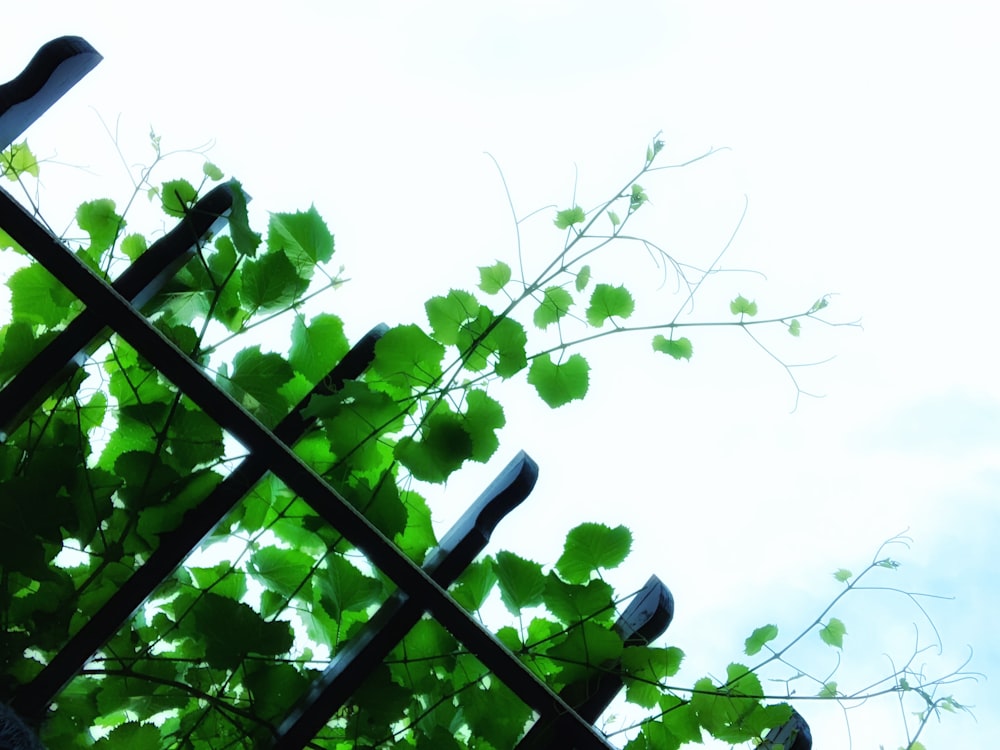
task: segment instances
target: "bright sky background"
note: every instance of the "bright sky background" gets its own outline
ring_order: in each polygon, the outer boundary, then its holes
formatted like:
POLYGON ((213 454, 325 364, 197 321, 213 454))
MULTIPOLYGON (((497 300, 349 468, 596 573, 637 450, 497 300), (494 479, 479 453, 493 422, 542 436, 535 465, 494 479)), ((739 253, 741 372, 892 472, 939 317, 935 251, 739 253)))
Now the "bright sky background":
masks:
MULTIPOLYGON (((91 170, 45 167, 43 206, 127 193, 128 182, 98 116, 117 130, 128 164, 147 162, 150 124, 170 149, 216 141, 209 158, 245 183, 256 210, 297 210, 315 202, 336 236, 339 260, 352 280, 333 298, 353 340, 377 322, 423 322, 422 302, 431 295, 476 284, 476 266, 514 258, 514 233, 500 178, 486 151, 500 162, 520 216, 548 204, 592 206, 614 193, 641 165, 646 144, 662 129, 664 164, 729 146, 707 161, 642 181, 653 202, 640 215, 642 232, 683 261, 706 264, 725 244, 749 198, 749 211, 723 266, 759 270, 768 276, 725 274, 708 282, 694 312, 698 319, 726 319, 728 299, 742 292, 769 314, 802 311, 823 293, 835 293, 829 320, 863 319, 864 331, 805 324, 801 340, 775 335, 775 352, 790 364, 838 356, 829 364, 797 371, 804 389, 827 395, 798 404, 785 371, 738 332, 690 332, 696 357, 682 364, 649 351, 648 337, 615 340, 591 350, 594 368, 589 399, 552 413, 524 389, 510 388, 501 452, 489 467, 470 466, 438 499, 438 519, 445 528, 515 452, 524 447, 541 465, 541 479, 530 500, 499 528, 495 544, 547 564, 558 558, 565 531, 585 519, 627 525, 635 532, 634 556, 612 579, 621 591, 637 588, 654 572, 673 589, 678 611, 667 640, 688 651, 688 685, 707 671, 722 675, 753 627, 775 621, 786 638, 808 623, 838 591, 833 569, 861 569, 885 539, 908 529, 915 545, 889 551, 904 567, 872 582, 955 597, 955 602, 925 601, 945 646, 917 657, 934 674, 958 666, 974 647, 972 667, 995 678, 954 687, 957 700, 976 706, 976 718, 955 716, 921 736, 928 748, 987 747, 1000 734, 997 630, 1000 566, 991 537, 1000 526, 1000 391, 992 326, 1000 255, 994 218, 1000 201, 1000 114, 996 94, 996 11, 989 2, 689 2, 321 3, 10 2, 0 18, 4 41, 0 81, 15 76, 42 42, 65 33, 85 36, 106 59, 26 135, 37 154, 91 170)), ((882 592, 837 611, 849 630, 839 682, 847 690, 890 670, 882 654, 910 657, 916 621, 922 644, 933 643, 933 630, 904 598, 882 592)), ((901 741, 899 708, 887 697, 849 713, 854 748, 894 748, 901 741)), ((602 280, 628 284, 671 318, 677 306, 642 250, 623 250, 602 280)), ((835 706, 802 705, 819 749, 849 747, 844 715, 835 706)), ((526 235, 526 257, 547 261, 563 240, 546 211, 526 235)), ((820 672, 832 667, 831 652, 813 635, 801 661, 820 672)))

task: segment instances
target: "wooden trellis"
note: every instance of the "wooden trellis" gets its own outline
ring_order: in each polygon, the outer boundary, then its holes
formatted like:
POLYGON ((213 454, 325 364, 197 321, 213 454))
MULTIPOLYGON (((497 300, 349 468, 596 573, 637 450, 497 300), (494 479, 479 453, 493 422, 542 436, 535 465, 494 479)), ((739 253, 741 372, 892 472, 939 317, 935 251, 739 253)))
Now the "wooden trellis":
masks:
MULTIPOLYGON (((445 591, 484 548, 497 524, 533 490, 538 466, 521 452, 464 514, 421 565, 415 564, 292 450, 295 443, 316 427, 305 411, 312 397, 330 394, 364 373, 385 326, 371 330, 289 414, 270 430, 209 378, 202 369, 151 324, 143 310, 208 236, 225 226, 233 205, 234 189, 222 184, 199 200, 171 232, 155 243, 111 284, 100 278, 7 193, 0 189, 0 226, 85 305, 84 309, 0 391, 0 442, 15 431, 115 331, 203 411, 246 448, 249 455, 190 512, 176 531, 162 537, 158 547, 70 639, 34 678, 5 697, 21 715, 37 722, 66 686, 267 472, 273 474, 305 501, 399 587, 367 622, 335 655, 330 664, 276 728, 269 746, 286 749, 301 748, 311 740, 427 611, 536 713, 539 717, 517 746, 522 750, 549 748, 613 748, 594 723, 624 685, 612 664, 605 673, 555 694, 445 591)), ((44 45, 22 74, 0 88, 0 149, 5 148, 100 61, 100 56, 83 38, 65 37, 44 45)), ((673 617, 673 600, 667 587, 653 576, 613 627, 627 645, 646 644, 664 632, 673 617)), ((771 733, 761 747, 784 745, 785 750, 809 750, 808 728, 799 716, 771 733)))

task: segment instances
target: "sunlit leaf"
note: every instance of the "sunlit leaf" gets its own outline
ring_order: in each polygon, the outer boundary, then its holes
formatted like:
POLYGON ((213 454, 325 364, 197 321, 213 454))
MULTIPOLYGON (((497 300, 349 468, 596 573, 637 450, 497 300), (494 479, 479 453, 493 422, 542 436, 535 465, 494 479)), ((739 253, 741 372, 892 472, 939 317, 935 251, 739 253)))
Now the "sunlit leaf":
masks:
POLYGON ((834 647, 839 648, 843 648, 843 637, 847 632, 843 622, 836 618, 831 618, 825 626, 820 629, 819 633, 822 640, 827 644, 834 647))
POLYGON ((584 583, 590 579, 593 572, 603 569, 615 568, 626 558, 631 549, 632 535, 629 529, 622 525, 613 528, 597 523, 583 523, 571 530, 567 535, 562 554, 556 564, 556 568, 564 579, 572 583, 584 583))
POLYGON ((586 312, 587 322, 594 327, 600 327, 608 318, 615 317, 625 319, 631 315, 635 306, 634 300, 630 292, 623 286, 614 286, 607 284, 598 284, 592 293, 589 306, 586 312))
POLYGON ((488 294, 495 294, 504 288, 511 278, 511 267, 502 261, 498 261, 492 266, 479 266, 480 280, 479 288, 484 292, 488 294))
POLYGON ((184 179, 179 179, 165 182, 160 189, 162 208, 167 215, 177 218, 182 218, 197 199, 197 192, 191 183, 184 179))
POLYGON ((586 395, 589 385, 589 365, 582 355, 574 354, 561 364, 554 363, 549 354, 534 358, 528 374, 528 383, 534 386, 541 399, 553 409, 575 400, 581 399, 586 395))
POLYGON ((493 563, 499 586, 502 600, 508 610, 515 616, 519 615, 522 609, 540 604, 545 588, 545 578, 538 563, 527 560, 507 551, 499 551, 496 556, 493 563))
POLYGON ((553 286, 542 291, 543 298, 534 313, 533 320, 535 326, 543 330, 566 315, 573 302, 572 295, 561 287, 553 286))
POLYGON ((730 310, 735 315, 745 315, 752 317, 756 315, 758 311, 756 302, 750 301, 742 296, 738 296, 730 302, 730 310))
POLYGON ((652 346, 655 351, 665 353, 678 360, 683 359, 690 360, 693 352, 693 347, 691 342, 688 338, 684 337, 676 339, 667 339, 662 334, 658 334, 653 337, 652 346))
POLYGON ((846 583, 853 575, 851 571, 845 568, 841 568, 833 573, 834 578, 839 582, 846 583))
POLYGON ((746 639, 744 653, 749 656, 759 653, 765 644, 777 637, 778 633, 777 625, 769 624, 755 629, 751 635, 746 639))
POLYGON ((586 217, 584 210, 577 205, 572 208, 558 211, 554 222, 556 227, 560 229, 566 229, 572 225, 584 222, 586 217))

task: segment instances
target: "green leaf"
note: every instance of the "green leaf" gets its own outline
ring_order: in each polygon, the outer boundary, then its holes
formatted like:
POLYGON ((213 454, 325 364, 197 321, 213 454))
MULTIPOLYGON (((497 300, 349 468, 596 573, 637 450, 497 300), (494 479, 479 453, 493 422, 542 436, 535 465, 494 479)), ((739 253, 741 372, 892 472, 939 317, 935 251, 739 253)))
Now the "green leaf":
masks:
POLYGON ((843 645, 843 638, 847 631, 843 622, 836 618, 831 618, 829 621, 819 632, 821 639, 827 644, 838 649, 842 649, 843 645))
POLYGON ((573 354, 562 364, 553 363, 549 354, 544 354, 533 359, 527 378, 529 384, 533 385, 542 400, 552 408, 556 408, 572 401, 584 398, 589 386, 589 364, 581 354, 573 354))
POLYGON ((472 439, 472 452, 470 458, 481 463, 487 462, 495 453, 499 446, 499 441, 495 431, 505 426, 506 421, 502 406, 484 391, 478 389, 467 392, 465 416, 463 427, 472 439))
POLYGON ((836 571, 833 574, 834 577, 838 582, 845 583, 853 576, 852 572, 847 569, 841 568, 836 571))
POLYGON ((108 199, 98 199, 81 204, 78 208, 76 214, 77 223, 90 237, 89 256, 95 260, 112 245, 116 238, 120 229, 124 227, 125 223, 124 219, 116 213, 115 201, 108 199))
POLYGON ((756 316, 758 310, 757 303, 748 300, 742 296, 739 296, 730 302, 730 310, 735 315, 740 315, 745 314, 750 317, 756 316))
POLYGON ((420 431, 420 440, 408 436, 400 439, 395 448, 394 454, 401 464, 406 467, 415 478, 423 481, 439 483, 443 482, 467 460, 473 456, 473 439, 466 429, 463 418, 450 411, 442 404, 425 421, 420 431))
POLYGON ((289 353, 289 364, 313 383, 321 381, 349 350, 350 346, 343 329, 343 322, 335 315, 323 313, 312 318, 306 326, 304 316, 297 315, 293 321, 291 335, 291 347, 289 353))
POLYGON ((662 335, 658 334, 653 337, 652 346, 655 351, 661 352, 669 355, 678 360, 683 359, 690 360, 693 352, 692 342, 685 336, 675 340, 666 338, 662 335))
POLYGON ((793 319, 788 326, 788 332, 793 336, 797 338, 800 334, 801 325, 799 319, 793 319))
POLYGON ((283 250, 298 270, 311 272, 315 265, 329 261, 334 253, 334 239, 327 226, 313 204, 307 212, 283 213, 272 213, 269 221, 267 241, 268 251, 283 250))
POLYGON ((206 161, 202 167, 203 174, 211 180, 216 181, 223 179, 224 175, 221 169, 213 163, 206 161))
POLYGON ((825 698, 836 698, 838 694, 838 687, 836 681, 830 681, 825 683, 821 689, 817 694, 818 697, 825 698))
POLYGON ((35 324, 41 324, 50 328, 58 325, 72 312, 71 308, 76 298, 41 265, 34 263, 13 273, 8 281, 11 297, 12 320, 35 324))
POLYGON ((810 309, 809 314, 815 313, 825 308, 829 305, 829 298, 825 296, 817 300, 816 300, 810 309))
POLYGON ((382 584, 376 579, 365 575, 341 555, 330 555, 327 559, 326 568, 319 571, 313 584, 318 586, 321 596, 320 602, 325 611, 336 621, 340 622, 345 611, 362 611, 370 605, 378 602, 382 594, 382 584))
POLYGON ((618 227, 621 223, 620 218, 616 212, 612 211, 608 211, 608 216, 611 222, 613 227, 618 227))
POLYGON ((454 599, 467 610, 474 612, 480 609, 497 582, 497 576, 493 562, 489 559, 484 559, 471 564, 463 571, 451 593, 454 599))
POLYGON ((556 564, 556 568, 563 578, 572 583, 584 583, 590 580, 592 572, 602 569, 616 568, 626 558, 631 549, 632 535, 629 529, 622 525, 613 528, 597 523, 583 523, 571 530, 567 535, 563 552, 556 564))
POLYGON ((131 750, 159 750, 161 746, 161 739, 160 732, 154 724, 142 724, 135 722, 127 722, 117 726, 107 735, 93 745, 94 750, 110 750, 127 747, 131 750))
POLYGON ((163 183, 160 192, 163 210, 167 215, 177 218, 182 218, 197 199, 197 191, 186 179, 178 179, 163 183))
POLYGON ((587 321, 591 326, 600 327, 608 318, 615 317, 624 319, 629 317, 634 310, 635 304, 631 293, 623 286, 612 286, 608 284, 598 284, 591 295, 590 304, 586 312, 587 321))
POLYGON ((458 344, 463 327, 471 320, 475 320, 479 314, 481 306, 477 299, 470 293, 460 290, 450 290, 447 296, 434 296, 425 303, 425 310, 434 335, 439 342, 446 345, 453 345, 458 344))
POLYGON ((545 590, 545 580, 539 564, 525 559, 507 551, 499 551, 496 556, 493 563, 499 586, 502 600, 510 613, 515 616, 520 615, 522 609, 540 604, 545 590))
POLYGON ((270 546, 258 550, 251 555, 247 570, 269 589, 278 593, 288 598, 298 591, 311 574, 314 561, 312 557, 296 549, 286 549, 270 546))
POLYGON ((19 254, 25 255, 26 253, 22 247, 4 230, 0 227, 0 250, 10 249, 19 254))
POLYGON ((240 255, 254 257, 262 239, 260 234, 250 229, 247 208, 247 195, 238 181, 232 180, 229 183, 233 197, 233 203, 229 218, 229 226, 230 234, 236 250, 240 255))
POLYGON ((576 278, 575 285, 577 292, 582 291, 589 283, 591 276, 591 269, 589 265, 583 265, 577 273, 576 278))
POLYGON ((20 143, 12 144, 0 154, 0 169, 3 175, 12 182, 16 182, 21 174, 30 174, 37 179, 39 172, 39 167, 37 159, 29 148, 25 140, 20 143))
POLYGON ((631 186, 630 197, 630 202, 629 209, 631 213, 639 209, 643 204, 649 200, 647 195, 642 187, 636 183, 631 186))
POLYGON ((546 656, 562 663, 561 679, 570 682, 586 679, 598 671, 602 672, 614 664, 623 654, 623 641, 616 631, 590 621, 587 621, 569 631, 565 640, 555 645, 546 652, 546 656))
POLYGON ((685 654, 677 647, 661 648, 646 646, 625 647, 622 657, 622 668, 626 689, 626 700, 647 709, 655 707, 663 696, 663 691, 659 684, 664 679, 675 675, 679 670, 685 654))
POLYGON ((352 466, 364 466, 376 474, 380 472, 381 454, 378 438, 384 433, 392 433, 402 429, 406 414, 387 393, 373 390, 365 382, 349 381, 331 396, 313 397, 304 412, 306 416, 314 416, 323 420, 324 429, 332 452, 339 457, 352 456, 352 466))
POLYGON ((584 222, 586 217, 583 209, 578 206, 572 207, 574 208, 558 211, 554 222, 555 226, 560 229, 566 229, 572 225, 584 222))
POLYGON ((279 392, 280 386, 293 378, 294 372, 291 366, 277 353, 261 353, 259 346, 252 346, 241 351, 233 358, 233 371, 229 378, 220 378, 220 385, 245 407, 253 411, 264 410, 265 421, 276 421, 285 415, 289 406, 286 400, 279 392))
POLYGON ((293 636, 289 623, 281 620, 268 622, 247 605, 209 592, 203 594, 194 607, 194 625, 198 639, 205 646, 205 660, 209 666, 219 669, 235 669, 245 657, 251 653, 272 656, 286 653, 292 646, 293 636))
POLYGON ((410 395, 411 389, 423 387, 435 382, 442 374, 442 361, 445 351, 443 346, 432 339, 417 326, 411 325, 393 327, 380 338, 375 347, 375 356, 370 367, 372 371, 378 373, 385 382, 400 390, 400 396, 405 398, 410 395))
POLYGON ((755 629, 751 635, 746 639, 744 653, 749 656, 759 653, 766 643, 776 638, 778 634, 778 629, 776 625, 769 624, 755 629))
POLYGON ((590 619, 605 621, 614 615, 613 590, 605 581, 593 580, 584 585, 567 583, 551 572, 546 577, 543 598, 545 607, 562 622, 571 625, 590 619))
POLYGON ((282 252, 273 252, 256 259, 245 262, 242 268, 240 296, 251 311, 280 309, 287 307, 297 300, 308 287, 309 281, 300 274, 287 255, 282 252))
POLYGON ((574 300, 568 291, 558 286, 551 286, 544 290, 542 300, 535 312, 533 318, 535 326, 543 330, 566 315, 574 300))
POLYGON ((411 559, 419 564, 423 563, 426 555, 438 542, 432 522, 432 515, 425 499, 413 490, 401 492, 401 501, 405 508, 406 518, 405 530, 401 533, 396 534, 394 540, 398 547, 411 559))
POLYGON ((488 294, 497 294, 511 280, 511 269, 508 264, 498 260, 493 266, 484 266, 478 267, 480 275, 480 281, 479 288, 484 292, 488 294))
POLYGON ((145 237, 139 234, 132 234, 123 238, 120 246, 123 253, 133 262, 147 250, 147 245, 145 237))

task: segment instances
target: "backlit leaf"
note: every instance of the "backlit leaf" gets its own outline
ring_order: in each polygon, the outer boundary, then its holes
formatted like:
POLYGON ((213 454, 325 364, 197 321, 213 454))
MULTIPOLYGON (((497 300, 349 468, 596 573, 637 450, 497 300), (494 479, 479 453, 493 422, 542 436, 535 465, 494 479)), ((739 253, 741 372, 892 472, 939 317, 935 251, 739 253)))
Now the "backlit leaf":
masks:
POLYGON ((177 218, 182 218, 197 199, 197 192, 191 183, 184 179, 177 179, 165 183, 161 186, 160 193, 163 211, 168 215, 177 218))
POLYGON ((744 653, 749 656, 759 653, 765 644, 777 637, 778 633, 777 625, 769 624, 756 628, 753 633, 746 639, 744 653))
POLYGON ((272 213, 269 220, 267 241, 268 251, 284 250, 297 270, 311 272, 316 263, 324 263, 330 260, 334 251, 334 238, 314 205, 308 211, 291 213, 272 213))
POLYGON ((116 213, 115 201, 108 199, 98 199, 81 204, 78 208, 76 214, 77 223, 90 237, 89 255, 96 259, 102 253, 111 247, 120 230, 125 224, 124 219, 116 213))
POLYGON ((844 583, 845 583, 851 579, 853 575, 851 571, 847 569, 841 568, 833 573, 834 578, 838 581, 844 583))
POLYGON ((313 383, 321 381, 351 348, 344 333, 342 320, 333 314, 323 313, 312 318, 307 325, 303 316, 297 315, 293 321, 291 332, 291 347, 289 351, 289 364, 297 371, 303 374, 313 383))
POLYGON ((543 330, 566 315, 573 302, 572 295, 561 287, 553 286, 544 290, 542 301, 534 312, 533 321, 535 326, 543 330))
POLYGON ((591 269, 589 265, 583 265, 577 273, 576 277, 575 286, 577 291, 581 291, 586 288, 590 280, 591 274, 591 269))
POLYGON ((478 268, 480 275, 480 281, 479 288, 487 294, 496 294, 511 280, 511 271, 510 266, 501 261, 497 261, 493 266, 482 266, 478 268))
POLYGON ((37 159, 29 148, 25 140, 20 143, 12 144, 0 154, 0 171, 9 181, 16 182, 20 174, 30 174, 37 179, 39 172, 39 167, 37 159))
POLYGON ((205 660, 209 666, 220 669, 235 669, 248 654, 275 655, 285 653, 292 646, 293 636, 289 623, 281 620, 267 622, 248 605, 209 592, 203 594, 194 607, 194 618, 199 639, 205 646, 205 660))
POLYGON ((756 315, 758 311, 756 302, 750 301, 742 296, 738 296, 730 302, 730 310, 735 315, 745 315, 752 317, 756 315))
POLYGON ((522 609, 540 604, 545 587, 545 580, 539 564, 525 559, 507 551, 499 551, 494 560, 494 569, 499 585, 502 600, 510 613, 516 616, 520 614, 522 609))
POLYGON ((655 351, 661 352, 669 355, 678 360, 683 359, 690 360, 693 352, 692 342, 684 336, 678 339, 667 339, 662 334, 658 334, 653 337, 652 346, 655 351))
POLYGON ((630 292, 623 286, 614 286, 607 284, 598 284, 592 293, 589 306, 586 312, 587 322, 594 327, 600 327, 608 318, 615 317, 624 319, 629 317, 634 310, 634 300, 630 292))
POLYGON ((432 298, 425 303, 425 310, 435 337, 442 344, 453 345, 458 343, 463 326, 468 322, 477 318, 481 306, 473 295, 461 290, 450 290, 447 296, 437 296, 432 298))
POLYGON ((554 363, 548 353, 533 359, 528 375, 528 383, 534 386, 541 399, 553 409, 575 400, 581 399, 586 395, 589 385, 589 365, 582 355, 574 354, 561 364, 554 363))
POLYGON ((571 530, 567 535, 563 552, 556 564, 556 568, 563 578, 572 583, 584 583, 590 579, 593 572, 603 569, 615 568, 626 558, 631 549, 632 535, 629 529, 622 525, 613 528, 597 523, 583 523, 571 530))
POLYGON ((585 212, 578 206, 557 212, 556 218, 554 222, 556 227, 560 229, 566 229, 572 225, 586 221, 585 212))
POLYGON ((843 648, 843 638, 847 631, 845 626, 842 621, 836 618, 831 618, 825 626, 820 629, 819 633, 822 640, 827 644, 834 647, 839 648, 843 648))

